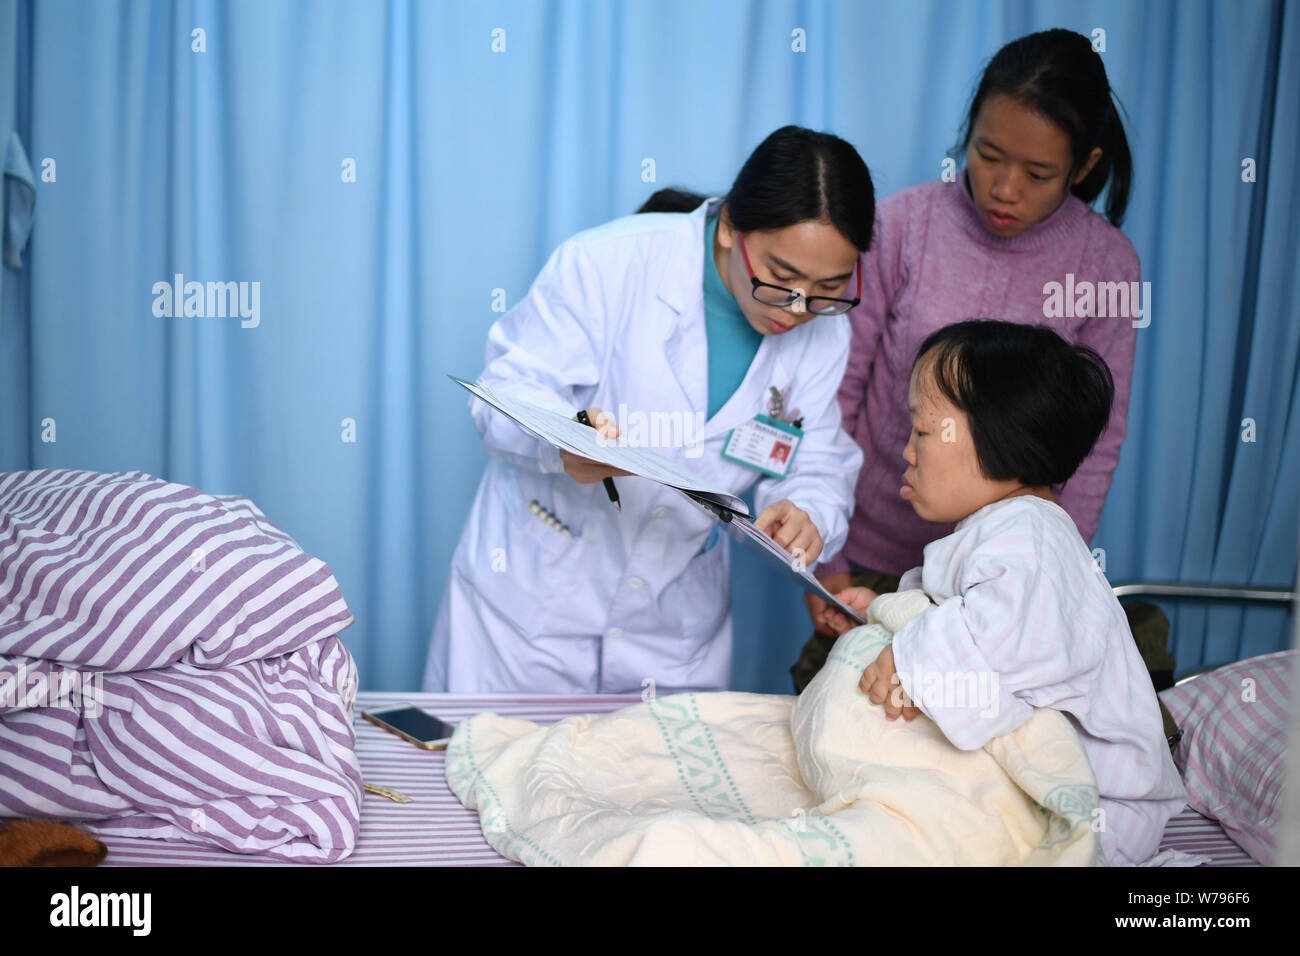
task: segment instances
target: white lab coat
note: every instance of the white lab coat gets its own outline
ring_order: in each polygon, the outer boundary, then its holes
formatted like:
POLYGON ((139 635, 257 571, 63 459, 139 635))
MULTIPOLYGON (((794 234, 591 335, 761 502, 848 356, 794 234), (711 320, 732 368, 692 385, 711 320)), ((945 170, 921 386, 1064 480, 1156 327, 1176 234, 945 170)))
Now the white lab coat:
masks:
MULTIPOLYGON (((457 549, 432 641, 423 687, 425 691, 583 694, 727 688, 732 668, 728 537, 705 551, 715 520, 672 489, 641 478, 618 477, 621 513, 609 502, 602 483, 580 484, 564 472, 559 453, 477 399, 470 400, 472 415, 490 457, 457 549), (573 535, 564 536, 529 510, 532 500, 549 510, 573 535)), ((497 392, 515 395, 569 416, 594 405, 608 412, 678 413, 696 422, 695 411, 706 412, 708 393, 703 285, 705 214, 719 203, 712 199, 690 214, 643 214, 623 218, 575 235, 554 252, 524 299, 491 327, 481 379, 497 392)), ((820 316, 780 336, 765 336, 740 387, 703 429, 703 448, 659 447, 653 449, 699 475, 703 482, 739 494, 754 484, 757 509, 787 498, 808 513, 825 541, 821 561, 833 557, 844 544, 862 457, 859 447, 841 427, 837 392, 848 358, 851 331, 846 316, 820 316), (788 389, 787 410, 802 412, 804 436, 785 479, 778 480, 720 457, 730 430, 763 412, 771 385, 788 389)))

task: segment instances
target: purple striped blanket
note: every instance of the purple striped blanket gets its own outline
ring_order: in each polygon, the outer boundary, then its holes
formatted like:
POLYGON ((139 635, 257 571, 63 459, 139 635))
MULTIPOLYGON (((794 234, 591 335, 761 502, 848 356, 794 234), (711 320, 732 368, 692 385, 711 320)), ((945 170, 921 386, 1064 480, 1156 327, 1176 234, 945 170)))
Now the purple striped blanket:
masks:
POLYGON ((359 833, 362 782, 351 717, 358 683, 354 661, 337 634, 354 622, 329 567, 305 552, 246 498, 211 495, 138 472, 105 474, 67 469, 0 473, 0 815, 97 821, 97 833, 176 840, 304 862, 334 862, 351 854, 359 833))

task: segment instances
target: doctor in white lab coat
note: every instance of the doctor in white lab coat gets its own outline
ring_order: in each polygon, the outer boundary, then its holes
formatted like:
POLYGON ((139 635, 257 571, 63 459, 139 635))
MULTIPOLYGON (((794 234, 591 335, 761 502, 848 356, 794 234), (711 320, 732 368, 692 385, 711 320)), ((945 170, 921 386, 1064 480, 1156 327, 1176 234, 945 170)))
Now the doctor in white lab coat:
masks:
MULTIPOLYGON (((636 214, 578 234, 555 250, 524 299, 491 327, 481 381, 496 390, 573 417, 580 409, 609 415, 604 434, 651 447, 710 484, 739 495, 754 485, 759 526, 810 567, 837 554, 846 538, 862 451, 841 427, 837 392, 851 344, 848 320, 833 299, 853 299, 860 280, 859 255, 870 245, 875 201, 869 173, 851 145, 831 135, 788 126, 770 135, 749 158, 725 200, 709 199, 689 213, 636 214), (706 421, 710 390, 704 290, 708 217, 718 215, 712 262, 751 328, 763 335, 738 387, 706 421), (731 431, 768 412, 772 387, 784 393, 784 413, 799 412, 802 437, 783 478, 772 477, 720 454, 731 431)), ((622 510, 614 508, 600 480, 612 471, 541 442, 483 403, 471 398, 471 412, 490 458, 458 545, 430 647, 424 691, 580 694, 725 689, 730 683, 732 647, 728 539, 711 516, 676 491, 644 478, 615 477, 622 510)))

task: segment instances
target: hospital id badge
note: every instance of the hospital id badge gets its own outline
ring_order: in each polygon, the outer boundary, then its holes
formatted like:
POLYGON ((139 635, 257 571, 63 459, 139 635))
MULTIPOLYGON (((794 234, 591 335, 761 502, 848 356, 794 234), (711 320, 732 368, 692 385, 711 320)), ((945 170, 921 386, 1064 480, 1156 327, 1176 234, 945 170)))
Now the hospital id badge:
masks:
POLYGON ((803 435, 802 429, 761 414, 750 421, 733 429, 722 451, 722 456, 729 460, 755 469, 775 478, 785 478, 803 435))

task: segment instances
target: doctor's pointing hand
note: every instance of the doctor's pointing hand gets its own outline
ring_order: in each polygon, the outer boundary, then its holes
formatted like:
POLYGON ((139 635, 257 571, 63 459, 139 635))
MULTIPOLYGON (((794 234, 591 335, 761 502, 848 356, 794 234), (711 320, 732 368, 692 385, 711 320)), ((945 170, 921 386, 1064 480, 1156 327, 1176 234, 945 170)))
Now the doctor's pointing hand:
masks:
POLYGON ((796 557, 802 557, 805 563, 810 564, 818 560, 823 548, 822 537, 810 516, 787 498, 766 507, 755 520, 755 526, 769 535, 776 543, 796 557))
MULTIPOLYGON (((556 248, 524 299, 491 327, 480 380, 493 389, 572 418, 582 410, 604 436, 649 448, 718 488, 739 496, 752 489, 758 527, 807 567, 835 555, 844 544, 862 453, 842 427, 837 393, 851 343, 846 313, 861 297, 860 255, 871 245, 875 203, 869 171, 851 145, 832 135, 791 126, 775 131, 749 156, 725 198, 687 197, 674 190, 655 195, 644 211, 580 233, 556 248)), ((730 542, 716 518, 673 489, 554 448, 474 399, 470 407, 489 460, 455 553, 432 639, 423 688, 429 692, 574 694, 725 689, 731 675, 730 542), (600 483, 617 477, 618 511, 600 483)))

